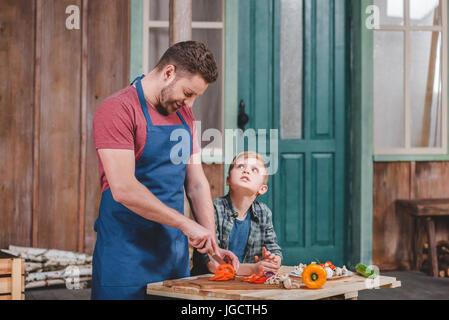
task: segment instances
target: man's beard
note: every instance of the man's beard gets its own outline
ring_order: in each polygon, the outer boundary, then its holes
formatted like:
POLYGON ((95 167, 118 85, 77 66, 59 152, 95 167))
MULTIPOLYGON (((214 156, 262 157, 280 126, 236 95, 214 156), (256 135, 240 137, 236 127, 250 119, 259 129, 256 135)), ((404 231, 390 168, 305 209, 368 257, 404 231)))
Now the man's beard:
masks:
POLYGON ((172 89, 176 80, 175 81, 171 83, 162 89, 160 93, 160 99, 159 103, 154 106, 158 112, 164 116, 167 116, 171 113, 168 110, 169 103, 167 103, 167 97, 171 96, 172 90, 172 89))
POLYGON ((169 114, 167 110, 159 103, 156 106, 155 104, 155 109, 161 114, 164 116, 168 116, 169 114))

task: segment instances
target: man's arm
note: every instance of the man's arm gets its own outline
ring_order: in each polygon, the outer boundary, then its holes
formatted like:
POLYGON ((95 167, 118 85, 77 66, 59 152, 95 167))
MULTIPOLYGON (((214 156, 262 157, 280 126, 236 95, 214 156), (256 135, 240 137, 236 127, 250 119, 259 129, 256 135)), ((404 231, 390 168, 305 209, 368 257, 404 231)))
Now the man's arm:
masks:
POLYGON ((204 173, 201 162, 201 153, 192 154, 189 164, 187 164, 185 185, 186 189, 186 194, 188 198, 193 212, 197 221, 200 224, 215 234, 215 228, 216 230, 214 215, 214 209, 211 196, 209 183, 204 173))
POLYGON ((137 180, 134 174, 135 170, 135 158, 133 150, 117 149, 99 149, 99 154, 114 200, 122 204, 129 209, 147 219, 172 227, 180 229, 189 239, 192 245, 204 253, 212 249, 211 243, 212 239, 215 241, 215 230, 212 231, 187 218, 175 210, 167 206, 163 203, 147 188, 137 180))
POLYGON ((190 203, 192 211, 198 223, 206 228, 213 233, 214 237, 212 247, 217 248, 215 252, 219 251, 221 257, 226 261, 231 263, 237 271, 239 267, 239 262, 237 257, 229 250, 220 249, 216 241, 216 228, 214 214, 214 207, 212 201, 210 190, 210 186, 202 168, 201 159, 201 153, 197 153, 192 155, 186 171, 186 180, 185 184, 186 190, 186 194, 190 203))

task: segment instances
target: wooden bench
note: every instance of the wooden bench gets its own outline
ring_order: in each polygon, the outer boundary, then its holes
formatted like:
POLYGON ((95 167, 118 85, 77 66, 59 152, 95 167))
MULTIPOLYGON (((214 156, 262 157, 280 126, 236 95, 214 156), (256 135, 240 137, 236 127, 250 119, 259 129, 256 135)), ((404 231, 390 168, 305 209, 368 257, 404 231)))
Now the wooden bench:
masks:
POLYGON ((431 267, 431 275, 434 277, 438 277, 438 261, 435 234, 435 218, 438 217, 449 216, 449 199, 417 199, 413 200, 396 200, 396 208, 397 212, 402 212, 410 215, 414 221, 414 238, 413 243, 414 269, 418 271, 421 269, 422 261, 422 252, 424 243, 423 238, 423 232, 420 231, 425 228, 427 232, 429 247, 431 267))

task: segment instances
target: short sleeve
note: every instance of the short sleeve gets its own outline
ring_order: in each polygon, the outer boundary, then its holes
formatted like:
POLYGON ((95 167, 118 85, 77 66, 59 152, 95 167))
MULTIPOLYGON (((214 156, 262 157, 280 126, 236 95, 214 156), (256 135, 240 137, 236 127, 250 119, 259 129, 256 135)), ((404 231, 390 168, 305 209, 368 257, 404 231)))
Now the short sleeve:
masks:
POLYGON ((119 99, 113 98, 109 98, 102 102, 95 114, 93 122, 93 135, 95 147, 97 149, 124 149, 135 150, 135 121, 132 113, 119 99))

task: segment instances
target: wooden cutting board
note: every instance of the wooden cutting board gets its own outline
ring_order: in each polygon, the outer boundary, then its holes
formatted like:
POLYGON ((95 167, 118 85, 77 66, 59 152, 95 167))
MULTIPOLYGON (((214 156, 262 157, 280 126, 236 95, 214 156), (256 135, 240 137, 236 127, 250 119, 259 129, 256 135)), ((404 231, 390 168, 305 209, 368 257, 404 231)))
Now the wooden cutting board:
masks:
POLYGON ((243 277, 237 277, 233 280, 223 281, 212 281, 208 280, 213 276, 211 275, 207 276, 202 276, 195 279, 189 279, 169 280, 163 281, 163 286, 170 287, 193 287, 201 289, 216 289, 239 290, 259 290, 276 289, 280 289, 283 287, 281 285, 261 284, 257 284, 245 282, 241 281, 243 277))

